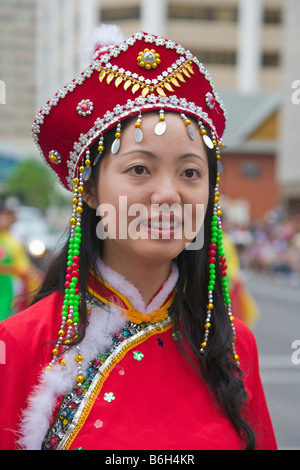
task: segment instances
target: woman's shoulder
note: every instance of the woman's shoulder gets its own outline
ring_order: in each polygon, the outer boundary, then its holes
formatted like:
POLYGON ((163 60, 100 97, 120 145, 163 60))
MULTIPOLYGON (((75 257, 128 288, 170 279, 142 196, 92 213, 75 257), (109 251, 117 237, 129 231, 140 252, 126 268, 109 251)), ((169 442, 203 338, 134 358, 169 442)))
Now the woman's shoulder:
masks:
POLYGON ((254 334, 246 324, 242 320, 236 319, 234 323, 236 334, 236 341, 235 345, 237 353, 239 357, 242 369, 247 369, 251 368, 258 369, 258 351, 256 339, 254 334))
POLYGON ((0 340, 5 344, 7 351, 13 346, 21 348, 24 352, 29 354, 32 349, 50 341, 57 339, 57 334, 61 320, 61 313, 62 297, 59 291, 49 295, 22 311, 0 322, 0 340))

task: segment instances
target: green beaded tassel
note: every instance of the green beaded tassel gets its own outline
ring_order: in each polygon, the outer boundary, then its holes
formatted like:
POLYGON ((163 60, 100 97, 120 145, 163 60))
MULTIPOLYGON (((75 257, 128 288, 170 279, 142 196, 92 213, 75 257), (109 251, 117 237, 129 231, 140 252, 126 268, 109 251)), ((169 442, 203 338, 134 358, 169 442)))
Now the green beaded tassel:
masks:
MULTIPOLYGON (((80 247, 81 241, 81 215, 83 211, 82 204, 82 195, 84 191, 83 184, 83 179, 82 175, 84 168, 82 165, 79 170, 79 176, 74 178, 73 197, 72 202, 73 204, 72 215, 70 219, 71 231, 69 241, 67 264, 65 282, 64 300, 62 307, 62 322, 58 334, 59 338, 52 352, 53 356, 52 360, 47 369, 56 363, 58 356, 62 347, 67 351, 73 339, 74 340, 78 334, 78 330, 80 319, 79 309, 80 305, 79 280, 80 247)), ((82 373, 81 364, 83 359, 81 354, 79 345, 76 345, 77 350, 77 354, 75 359, 77 363, 78 371, 76 379, 77 385, 80 387, 84 380, 82 373)), ((65 365, 62 360, 61 365, 65 365)))
MULTIPOLYGON (((218 173, 216 182, 214 200, 214 207, 211 225, 211 240, 209 246, 208 258, 209 266, 208 298, 205 324, 204 326, 205 330, 203 342, 201 343, 200 352, 203 354, 207 345, 209 335, 209 331, 211 327, 211 317, 214 306, 213 301, 213 293, 215 285, 216 275, 216 253, 218 250, 219 257, 219 261, 221 272, 222 291, 226 308, 227 314, 231 323, 233 340, 232 345, 233 358, 236 363, 239 364, 239 359, 235 348, 236 334, 234 324, 234 318, 231 309, 231 301, 226 270, 227 269, 226 260, 223 244, 223 232, 221 218, 222 213, 220 208, 219 195, 220 197, 219 188, 220 177, 218 173)), ((218 153, 217 158, 220 162, 220 156, 218 153)))

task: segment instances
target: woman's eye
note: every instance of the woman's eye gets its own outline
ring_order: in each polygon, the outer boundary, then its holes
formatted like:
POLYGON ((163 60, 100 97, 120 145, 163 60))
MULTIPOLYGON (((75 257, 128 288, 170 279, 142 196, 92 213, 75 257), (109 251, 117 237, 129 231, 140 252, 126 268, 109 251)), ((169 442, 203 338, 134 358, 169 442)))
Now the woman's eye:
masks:
POLYGON ((200 172, 198 170, 194 169, 186 169, 183 173, 185 177, 190 178, 188 179, 200 177, 200 172))
POLYGON ((130 169, 130 173, 133 173, 135 175, 141 175, 146 173, 147 171, 147 169, 142 165, 137 165, 135 166, 130 169))

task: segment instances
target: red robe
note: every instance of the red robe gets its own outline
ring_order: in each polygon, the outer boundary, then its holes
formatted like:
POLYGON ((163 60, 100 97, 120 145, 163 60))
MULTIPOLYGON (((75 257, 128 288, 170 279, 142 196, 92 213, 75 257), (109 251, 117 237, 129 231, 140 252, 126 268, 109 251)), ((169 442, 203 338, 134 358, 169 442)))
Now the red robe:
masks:
MULTIPOLYGON (((91 374, 93 381, 85 396, 85 405, 82 412, 76 408, 76 396, 74 402, 68 398, 59 410, 64 394, 57 398, 55 410, 49 422, 49 428, 56 422, 60 431, 48 433, 48 448, 76 449, 153 450, 243 449, 243 444, 233 426, 216 402, 215 398, 184 357, 178 346, 178 337, 168 320, 141 330, 129 340, 125 337, 121 337, 120 351, 109 365, 104 367, 104 372, 91 374), (66 424, 66 434, 60 432, 66 424)), ((40 372, 51 361, 53 345, 46 342, 57 339, 57 332, 60 327, 62 298, 59 293, 54 293, 26 310, 0 323, 0 339, 5 345, 5 356, 1 370, 1 392, 0 449, 18 449, 17 439, 22 430, 20 423, 21 410, 26 409, 28 398, 38 384, 40 372)), ((248 393, 247 415, 256 431, 258 449, 273 450, 277 448, 274 434, 259 374, 257 349, 254 337, 246 325, 236 319, 237 344, 236 349, 240 359, 240 366, 244 373, 246 389, 248 393)), ((35 406, 35 413, 38 418, 39 413, 35 406)), ((39 426, 39 418, 34 426, 39 426)))

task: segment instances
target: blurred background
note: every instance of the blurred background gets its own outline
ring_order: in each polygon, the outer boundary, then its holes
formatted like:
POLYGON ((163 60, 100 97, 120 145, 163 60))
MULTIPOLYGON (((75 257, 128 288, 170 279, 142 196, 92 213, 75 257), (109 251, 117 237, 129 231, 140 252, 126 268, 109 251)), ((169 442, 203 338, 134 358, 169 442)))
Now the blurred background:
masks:
POLYGON ((224 171, 222 177, 222 201, 232 294, 236 312, 252 329, 257 339, 260 356, 262 378, 280 449, 300 449, 300 413, 298 403, 300 392, 300 333, 300 162, 299 142, 300 120, 300 0, 50 0, 0 0, 0 311, 0 320, 16 312, 18 308, 11 300, 39 286, 51 254, 61 247, 70 214, 70 197, 43 163, 30 137, 32 123, 38 110, 56 91, 82 71, 90 59, 87 52, 91 31, 101 23, 118 24, 126 37, 140 30, 167 37, 191 50, 207 68, 226 107, 229 121, 224 138, 224 171))

